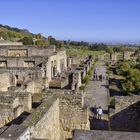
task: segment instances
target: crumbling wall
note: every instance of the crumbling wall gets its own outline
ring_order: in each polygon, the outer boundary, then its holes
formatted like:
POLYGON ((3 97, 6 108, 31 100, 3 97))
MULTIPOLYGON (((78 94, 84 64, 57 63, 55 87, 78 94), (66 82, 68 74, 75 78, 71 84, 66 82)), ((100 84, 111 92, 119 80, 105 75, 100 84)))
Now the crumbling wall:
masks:
POLYGON ((24 49, 25 50, 21 49, 15 49, 17 50, 13 49, 9 49, 8 52, 8 56, 17 57, 23 57, 27 56, 28 52, 28 50, 24 49))
POLYGON ((32 97, 30 93, 18 92, 8 91, 10 92, 1 92, 0 95, 0 126, 5 125, 7 123, 8 123, 19 116, 20 115, 25 111, 28 111, 32 109, 32 97))
POLYGON ((6 124, 14 119, 14 114, 13 110, 10 106, 6 106, 0 105, 0 127, 4 126, 6 124))
POLYGON ((72 64, 80 64, 82 62, 80 61, 85 61, 85 60, 87 56, 73 56, 72 59, 72 64))
POLYGON ((19 93, 19 97, 20 105, 22 105, 24 107, 24 111, 30 111, 32 108, 32 97, 31 93, 21 93, 20 95, 19 93))
POLYGON ((89 120, 88 121, 89 117, 88 110, 87 108, 83 109, 82 106, 82 100, 81 96, 73 95, 64 95, 60 97, 60 124, 61 136, 61 140, 66 140, 64 139, 72 138, 72 134, 74 129, 83 129, 88 130, 90 129, 89 120))
POLYGON ((35 138, 40 139, 44 139, 59 140, 60 136, 60 132, 59 115, 59 99, 55 98, 52 97, 43 102, 27 119, 22 125, 23 125, 27 126, 31 128, 32 137, 35 138))
POLYGON ((83 129, 88 130, 90 129, 89 116, 89 110, 87 108, 83 108, 82 105, 82 95, 79 93, 77 93, 77 94, 70 90, 57 90, 53 89, 55 90, 50 90, 46 93, 43 95, 47 98, 52 97, 50 96, 55 96, 59 98, 60 102, 59 106, 60 108, 60 114, 59 118, 60 124, 60 140, 65 140, 71 138, 72 138, 73 130, 78 129, 83 129))
POLYGON ((140 132, 140 96, 138 95, 133 95, 131 96, 121 96, 115 97, 115 111, 116 112, 112 113, 111 112, 110 123, 111 130, 116 131, 123 131, 136 132, 140 132))
POLYGON ((115 99, 115 114, 131 106, 132 105, 133 105, 138 102, 140 102, 140 96, 138 95, 133 95, 131 96, 116 96, 115 99))
POLYGON ((37 80, 30 82, 27 84, 27 92, 29 92, 34 94, 38 93, 36 94, 41 93, 42 93, 42 91, 46 86, 46 80, 44 79, 37 79, 37 80))
POLYGON ((8 91, 8 88, 12 86, 13 84, 12 80, 13 82, 13 78, 11 74, 9 73, 3 73, 1 74, 0 75, 0 91, 8 91))

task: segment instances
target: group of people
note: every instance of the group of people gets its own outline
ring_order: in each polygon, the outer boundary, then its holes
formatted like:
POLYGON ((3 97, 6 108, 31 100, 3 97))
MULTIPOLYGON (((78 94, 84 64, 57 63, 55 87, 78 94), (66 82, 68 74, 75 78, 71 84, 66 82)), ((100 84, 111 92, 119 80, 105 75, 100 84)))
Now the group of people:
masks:
POLYGON ((96 67, 94 70, 93 75, 93 80, 97 81, 101 79, 102 81, 106 79, 106 74, 104 72, 100 74, 99 71, 100 70, 96 67))
POLYGON ((103 109, 100 107, 102 106, 96 107, 96 104, 93 109, 94 117, 98 119, 101 119, 103 113, 103 109))

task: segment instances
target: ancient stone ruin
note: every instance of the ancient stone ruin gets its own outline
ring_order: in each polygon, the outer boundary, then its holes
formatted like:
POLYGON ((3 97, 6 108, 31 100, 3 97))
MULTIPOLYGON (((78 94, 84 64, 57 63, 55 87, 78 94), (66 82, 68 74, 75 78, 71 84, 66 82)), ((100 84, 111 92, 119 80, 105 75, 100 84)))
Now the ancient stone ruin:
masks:
POLYGON ((83 108, 83 100, 82 95, 79 88, 82 84, 82 80, 88 72, 92 65, 94 61, 92 56, 85 56, 78 59, 74 57, 66 57, 66 50, 58 49, 54 46, 45 47, 39 46, 0 46, 0 108, 1 106, 0 115, 0 138, 7 139, 7 134, 10 139, 21 139, 24 137, 27 139, 52 139, 57 140, 59 139, 64 140, 72 137, 74 129, 83 129, 88 130, 90 129, 89 118, 89 112, 88 108, 83 108), (13 131, 17 131, 20 132, 15 135, 13 131))

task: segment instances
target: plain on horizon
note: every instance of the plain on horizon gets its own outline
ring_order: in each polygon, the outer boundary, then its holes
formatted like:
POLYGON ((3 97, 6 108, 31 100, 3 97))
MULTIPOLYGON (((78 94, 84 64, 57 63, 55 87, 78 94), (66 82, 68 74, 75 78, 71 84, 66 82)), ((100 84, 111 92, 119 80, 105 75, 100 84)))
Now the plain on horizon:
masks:
POLYGON ((0 3, 1 6, 0 11, 1 15, 0 20, 0 24, 7 25, 20 28, 25 28, 29 30, 34 33, 41 33, 46 36, 51 35, 58 39, 69 40, 73 40, 96 41, 131 41, 135 42, 140 41, 140 17, 139 19, 140 11, 140 0, 81 0, 71 0, 69 1, 63 0, 8 0, 1 0, 0 3))

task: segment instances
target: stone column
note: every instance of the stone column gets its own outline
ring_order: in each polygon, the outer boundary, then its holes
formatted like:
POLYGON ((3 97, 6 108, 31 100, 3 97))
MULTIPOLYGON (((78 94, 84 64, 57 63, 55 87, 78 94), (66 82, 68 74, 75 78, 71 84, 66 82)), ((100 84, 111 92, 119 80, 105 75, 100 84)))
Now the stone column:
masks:
POLYGON ((45 78, 45 88, 49 88, 49 85, 48 78, 45 78))
POLYGON ((71 67, 72 63, 72 58, 68 58, 67 60, 68 60, 67 64, 68 62, 67 66, 70 67, 71 67))
POLYGON ((82 109, 84 106, 84 100, 85 94, 83 90, 81 91, 82 99, 82 109))

